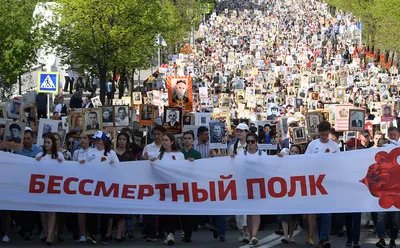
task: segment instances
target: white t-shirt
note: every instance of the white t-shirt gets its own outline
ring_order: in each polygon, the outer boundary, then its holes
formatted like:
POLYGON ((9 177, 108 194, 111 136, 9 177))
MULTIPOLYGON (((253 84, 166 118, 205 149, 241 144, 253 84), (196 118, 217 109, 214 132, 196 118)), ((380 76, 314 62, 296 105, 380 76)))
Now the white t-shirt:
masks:
POLYGON ((85 150, 82 148, 80 149, 79 149, 75 151, 74 152, 73 157, 73 161, 82 161, 82 160, 86 161, 90 161, 89 154, 89 152, 94 148, 89 148, 85 150))
MULTIPOLYGON (((161 160, 162 161, 166 161, 181 160, 185 160, 184 154, 183 153, 179 151, 180 152, 165 152, 161 160)), ((158 154, 156 155, 157 159, 160 153, 158 152, 158 154)))
POLYGON ((261 151, 261 154, 258 150, 256 153, 252 154, 251 155, 248 151, 245 155, 244 151, 240 153, 239 152, 237 156, 240 157, 247 157, 252 159, 256 159, 257 157, 261 157, 268 156, 266 155, 268 154, 263 151, 261 151))
POLYGON ((306 151, 305 154, 309 154, 326 153, 338 153, 340 152, 340 148, 338 144, 333 141, 329 139, 327 143, 322 143, 318 138, 317 140, 313 140, 308 146, 306 151))
MULTIPOLYGON (((37 154, 36 157, 36 158, 38 157, 42 157, 40 161, 47 160, 52 160, 52 156, 49 154, 45 154, 47 155, 43 156, 43 152, 41 152, 37 154)), ((62 158, 60 159, 64 160, 64 157, 62 153, 61 152, 57 152, 58 158, 62 158)))
MULTIPOLYGON (((246 141, 244 144, 240 144, 242 143, 239 141, 237 146, 236 153, 236 154, 240 154, 243 153, 247 145, 246 141)), ((229 149, 229 155, 232 155, 234 152, 234 148, 235 144, 234 144, 230 146, 229 149)))
POLYGON ((104 156, 104 150, 99 150, 95 148, 94 149, 90 149, 90 150, 88 153, 89 161, 86 162, 107 162, 109 163, 110 161, 119 162, 119 160, 114 150, 112 150, 106 155, 108 156, 104 156))
POLYGON ((153 143, 146 145, 143 151, 143 156, 146 152, 148 155, 149 159, 153 157, 157 157, 159 153, 161 146, 162 145, 158 146, 153 142, 153 143))

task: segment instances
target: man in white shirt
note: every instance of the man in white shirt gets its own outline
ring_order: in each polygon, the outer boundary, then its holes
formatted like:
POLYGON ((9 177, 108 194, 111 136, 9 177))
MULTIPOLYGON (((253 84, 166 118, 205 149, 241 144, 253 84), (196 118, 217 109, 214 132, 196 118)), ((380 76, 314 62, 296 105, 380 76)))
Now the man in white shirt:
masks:
POLYGON ((160 150, 162 143, 162 138, 166 130, 163 126, 159 125, 158 125, 154 127, 152 131, 154 136, 154 142, 145 146, 142 157, 144 160, 148 160, 149 158, 156 157, 160 150))
MULTIPOLYGON (((308 146, 305 154, 310 154, 333 153, 339 153, 340 149, 339 145, 335 142, 329 139, 329 135, 331 131, 331 127, 330 123, 326 121, 322 121, 318 127, 318 131, 320 138, 312 141, 308 146)), ((329 239, 330 232, 331 230, 332 214, 318 214, 318 221, 320 224, 319 240, 320 239, 318 247, 325 248, 330 248, 331 246, 329 239)))

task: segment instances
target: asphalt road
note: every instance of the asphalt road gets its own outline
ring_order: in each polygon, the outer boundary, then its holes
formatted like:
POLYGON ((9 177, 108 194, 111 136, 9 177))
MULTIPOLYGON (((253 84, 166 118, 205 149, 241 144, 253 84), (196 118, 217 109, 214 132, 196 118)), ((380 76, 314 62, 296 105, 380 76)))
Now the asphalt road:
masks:
MULTIPOLYGON (((281 244, 281 236, 274 234, 273 226, 271 226, 262 231, 259 232, 259 237, 260 243, 256 246, 251 246, 238 242, 238 231, 234 230, 228 231, 226 237, 226 242, 219 242, 218 240, 214 240, 210 231, 203 229, 193 233, 192 239, 192 243, 188 244, 179 240, 179 231, 175 235, 176 245, 174 246, 183 248, 190 247, 231 248, 248 248, 252 247, 267 248, 271 247, 280 248, 288 247, 292 248, 303 247, 312 247, 304 243, 305 233, 302 229, 295 232, 295 236, 296 244, 281 244)), ((139 248, 156 247, 165 247, 162 240, 152 243, 148 243, 141 237, 139 228, 135 228, 135 239, 128 239, 121 243, 117 243, 114 241, 108 243, 108 245, 98 244, 98 246, 119 247, 135 247, 139 248)), ((0 244, 0 247, 44 247, 46 244, 40 243, 39 236, 35 236, 32 240, 27 242, 22 240, 14 230, 10 235, 10 243, 6 244, 0 244)), ((375 247, 376 238, 369 229, 363 229, 361 232, 361 239, 360 243, 362 248, 370 248, 375 247)), ((55 243, 53 246, 60 247, 81 247, 89 246, 89 244, 80 244, 72 240, 71 234, 66 234, 64 242, 55 243)), ((332 248, 345 248, 346 237, 331 236, 332 248)), ((313 241, 317 241, 316 237, 313 241)))

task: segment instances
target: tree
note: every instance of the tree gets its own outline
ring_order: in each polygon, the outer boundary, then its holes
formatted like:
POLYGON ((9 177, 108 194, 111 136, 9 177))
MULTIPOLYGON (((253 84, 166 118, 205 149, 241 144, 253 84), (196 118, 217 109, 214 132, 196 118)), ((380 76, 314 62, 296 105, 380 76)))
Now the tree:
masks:
POLYGON ((0 6, 0 11, 2 14, 0 17, 0 92, 0 99, 8 99, 13 92, 13 87, 18 81, 18 77, 32 65, 36 62, 37 52, 41 43, 40 37, 35 27, 37 20, 32 16, 37 2, 36 0, 20 0, 16 1, 12 0, 2 0, 0 6))
POLYGON ((50 46, 55 48, 64 63, 77 67, 93 71, 100 79, 100 98, 103 103, 105 100, 105 89, 107 77, 107 72, 123 65, 127 66, 136 65, 135 62, 140 61, 149 54, 154 47, 155 37, 158 34, 161 21, 160 8, 159 2, 155 0, 116 0, 112 1, 92 0, 57 0, 58 5, 54 5, 54 22, 47 27, 43 32, 48 38, 50 46))

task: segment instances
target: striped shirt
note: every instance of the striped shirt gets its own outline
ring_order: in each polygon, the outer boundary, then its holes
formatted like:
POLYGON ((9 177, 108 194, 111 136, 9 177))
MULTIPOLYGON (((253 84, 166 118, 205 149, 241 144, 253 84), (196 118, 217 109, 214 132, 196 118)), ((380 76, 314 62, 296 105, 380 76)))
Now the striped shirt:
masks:
POLYGON ((201 144, 197 141, 199 140, 196 140, 193 145, 194 149, 198 151, 199 152, 200 152, 202 160, 204 158, 208 158, 210 148, 210 144, 211 143, 207 142, 203 144, 201 144))

